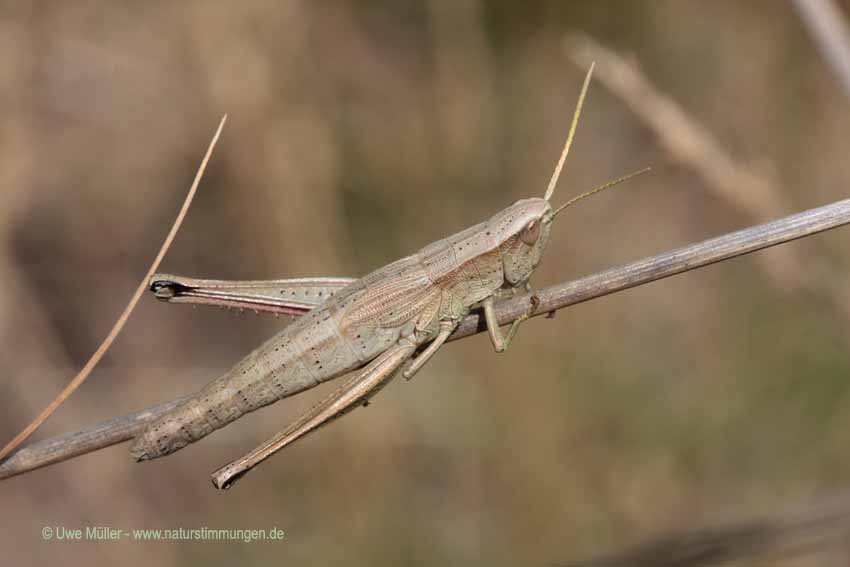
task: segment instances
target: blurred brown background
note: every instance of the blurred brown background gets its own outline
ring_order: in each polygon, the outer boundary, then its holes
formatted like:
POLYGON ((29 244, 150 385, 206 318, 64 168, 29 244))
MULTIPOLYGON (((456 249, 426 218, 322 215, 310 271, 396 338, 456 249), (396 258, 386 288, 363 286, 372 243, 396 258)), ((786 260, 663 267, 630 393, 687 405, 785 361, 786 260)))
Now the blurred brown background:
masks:
MULTIPOLYGON (((0 11, 0 430, 5 443, 43 407, 89 356, 119 313, 168 229, 220 115, 231 117, 189 217, 161 268, 184 275, 239 279, 361 274, 487 217, 518 198, 542 195, 563 140, 585 70, 572 62, 566 33, 579 30, 639 64, 647 78, 713 133, 732 158, 772 178, 776 199, 760 211, 733 206, 690 166, 673 156, 622 99, 595 81, 555 201, 650 163, 654 173, 574 208, 557 226, 533 284, 549 285, 772 218, 848 197, 850 104, 791 6, 779 0, 464 2, 2 2, 0 11)), ((840 230, 570 308, 554 319, 528 322, 507 354, 495 355, 485 335, 451 344, 414 381, 393 383, 374 403, 280 454, 228 494, 212 489, 207 474, 279 430, 323 390, 275 404, 168 458, 137 466, 122 445, 0 483, 0 548, 9 563, 216 565, 273 560, 286 564, 545 565, 607 553, 675 531, 778 513, 850 487, 850 335, 836 306, 849 270, 848 229, 840 230), (122 528, 282 528, 288 534, 283 542, 43 542, 42 526, 122 528), (825 297, 795 279, 831 282, 825 297), (795 259, 785 272, 772 269, 791 253, 795 259)), ((188 393, 223 371, 282 325, 284 320, 162 304, 146 296, 112 350, 87 383, 36 436, 43 438, 188 393)), ((770 565, 844 565, 850 558, 848 547, 832 546, 770 565)))

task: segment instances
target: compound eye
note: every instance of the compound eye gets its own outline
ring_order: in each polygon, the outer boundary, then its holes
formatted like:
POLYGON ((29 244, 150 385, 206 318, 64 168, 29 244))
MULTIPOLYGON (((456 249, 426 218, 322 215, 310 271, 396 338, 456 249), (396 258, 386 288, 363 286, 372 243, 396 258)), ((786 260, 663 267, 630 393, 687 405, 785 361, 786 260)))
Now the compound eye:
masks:
POLYGON ((537 220, 531 220, 520 233, 520 238, 522 242, 530 246, 536 243, 540 234, 540 222, 537 220))

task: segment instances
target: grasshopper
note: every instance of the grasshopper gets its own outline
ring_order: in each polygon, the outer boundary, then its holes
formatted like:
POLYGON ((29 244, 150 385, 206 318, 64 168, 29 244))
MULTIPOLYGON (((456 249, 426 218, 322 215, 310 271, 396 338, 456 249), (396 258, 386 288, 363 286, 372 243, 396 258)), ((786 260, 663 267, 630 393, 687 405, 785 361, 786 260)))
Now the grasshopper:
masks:
POLYGON ((562 153, 543 198, 531 198, 518 201, 479 224, 424 247, 416 253, 387 265, 359 279, 321 278, 239 282, 155 276, 151 286, 158 298, 176 303, 200 303, 289 314, 300 317, 171 412, 156 419, 135 439, 130 451, 139 462, 170 454, 251 412, 280 399, 357 370, 343 385, 281 432, 241 458, 212 473, 215 487, 225 489, 273 453, 368 401, 398 373, 410 380, 439 349, 472 308, 482 308, 489 335, 496 352, 505 351, 535 307, 513 322, 504 336, 495 317, 494 301, 519 290, 531 291, 528 280, 542 258, 554 219, 565 208, 586 197, 646 171, 631 174, 580 195, 555 209, 549 203, 572 142, 593 70, 592 64, 585 78, 562 153))

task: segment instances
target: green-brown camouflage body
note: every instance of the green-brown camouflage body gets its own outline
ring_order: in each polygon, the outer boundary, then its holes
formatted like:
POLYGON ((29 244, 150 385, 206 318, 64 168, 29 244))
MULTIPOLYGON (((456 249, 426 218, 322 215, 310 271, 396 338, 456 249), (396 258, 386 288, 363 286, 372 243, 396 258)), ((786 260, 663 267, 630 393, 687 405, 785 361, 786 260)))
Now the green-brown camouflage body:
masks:
POLYGON ((498 213, 488 220, 447 238, 431 244, 414 254, 387 265, 349 284, 328 293, 329 297, 260 346, 225 374, 209 383, 199 392, 176 409, 152 422, 134 441, 130 451, 137 460, 153 459, 173 452, 232 422, 245 414, 363 366, 405 337, 421 345, 434 338, 442 321, 457 322, 481 301, 496 294, 499 289, 524 286, 540 259, 548 237, 552 210, 546 199, 533 198, 520 201, 498 213))

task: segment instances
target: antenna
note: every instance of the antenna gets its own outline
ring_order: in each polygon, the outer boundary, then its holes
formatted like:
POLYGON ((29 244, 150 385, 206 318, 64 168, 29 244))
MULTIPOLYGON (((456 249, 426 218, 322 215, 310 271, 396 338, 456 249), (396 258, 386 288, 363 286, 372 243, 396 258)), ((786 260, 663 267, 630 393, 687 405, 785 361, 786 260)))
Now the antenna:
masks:
POLYGON ((574 113, 570 129, 561 155, 549 183, 544 199, 548 201, 552 195, 559 178, 562 168, 569 151, 577 126, 593 70, 595 66, 595 61, 591 63, 586 75, 578 101, 574 113))
POLYGON ((647 167, 643 169, 618 178, 610 181, 600 186, 579 195, 571 199, 556 209, 552 214, 550 218, 554 219, 555 216, 564 209, 590 196, 615 186, 626 181, 650 171, 652 167, 647 167))

